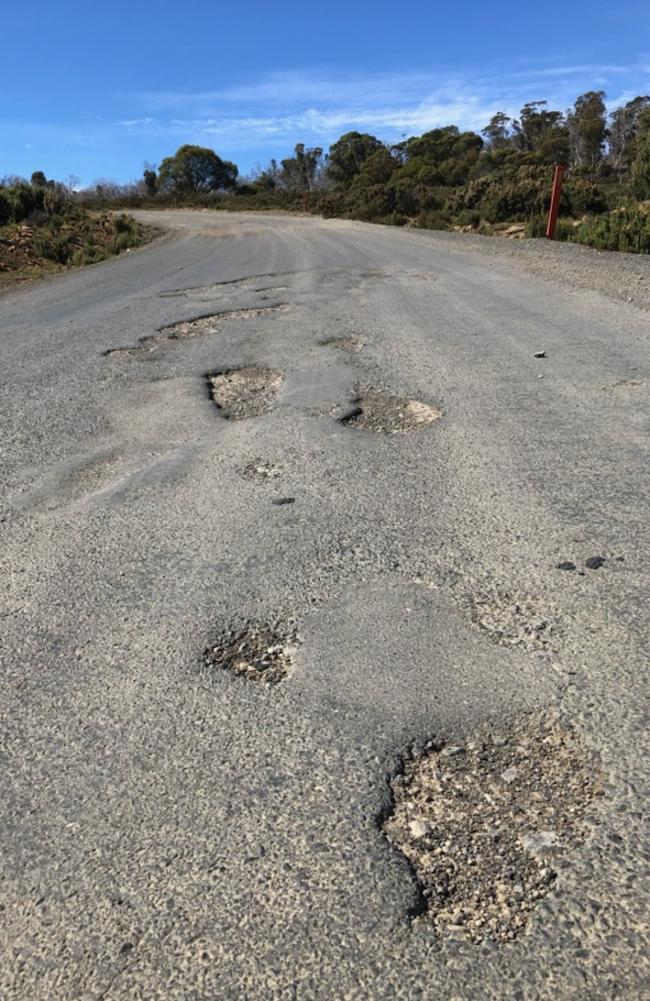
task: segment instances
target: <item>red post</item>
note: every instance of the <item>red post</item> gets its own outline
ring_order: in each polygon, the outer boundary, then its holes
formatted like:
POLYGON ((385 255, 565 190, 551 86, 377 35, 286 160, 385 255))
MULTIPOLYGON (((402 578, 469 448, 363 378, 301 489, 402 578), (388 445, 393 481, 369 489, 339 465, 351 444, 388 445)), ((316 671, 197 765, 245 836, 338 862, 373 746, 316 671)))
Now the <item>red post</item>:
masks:
POLYGON ((557 165, 554 170, 554 174, 551 201, 549 211, 546 232, 546 237, 551 240, 554 239, 559 209, 564 175, 566 171, 566 167, 561 165, 557 165))

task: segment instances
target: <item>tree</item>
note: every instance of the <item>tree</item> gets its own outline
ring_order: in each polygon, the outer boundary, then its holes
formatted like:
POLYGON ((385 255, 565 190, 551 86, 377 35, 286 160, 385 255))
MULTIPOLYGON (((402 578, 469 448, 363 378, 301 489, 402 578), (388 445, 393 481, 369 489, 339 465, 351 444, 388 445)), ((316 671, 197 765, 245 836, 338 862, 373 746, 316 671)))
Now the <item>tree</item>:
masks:
POLYGON ((220 190, 229 190, 235 186, 238 170, 235 164, 221 159, 212 149, 187 144, 180 147, 173 156, 165 158, 160 165, 158 177, 158 190, 184 195, 205 194, 220 190))
POLYGON ((650 96, 637 96, 623 106, 616 109, 611 115, 608 136, 609 143, 608 158, 614 168, 621 171, 629 167, 635 155, 635 141, 639 128, 639 121, 642 114, 650 105, 650 96))
POLYGON ((253 170, 250 175, 250 184, 254 187, 256 191, 265 192, 269 192, 275 190, 278 186, 280 179, 281 171, 276 160, 272 158, 267 166, 263 168, 259 163, 253 170))
POLYGON ((143 174, 143 182, 147 196, 154 198, 158 188, 158 178, 156 172, 155 166, 154 166, 145 162, 143 174))
POLYGON ((603 158, 605 138, 607 134, 606 117, 606 110, 604 100, 606 94, 602 91, 590 91, 578 97, 571 112, 567 115, 567 123, 570 139, 571 161, 575 164, 593 167, 603 158))
POLYGON ((512 127, 513 123, 512 119, 503 112, 497 112, 490 120, 487 127, 481 133, 485 138, 487 144, 490 149, 496 149, 507 145, 511 142, 512 136, 512 127))
POLYGON ((635 143, 635 156, 632 165, 632 188, 637 197, 641 199, 650 199, 650 108, 645 108, 639 116, 638 121, 638 131, 635 143))
POLYGON ((535 101, 526 103, 521 110, 519 120, 513 123, 514 133, 514 142, 521 151, 537 153, 541 159, 547 162, 567 163, 569 156, 569 138, 563 112, 547 110, 547 101, 535 101))
POLYGON ((323 154, 323 149, 319 147, 307 148, 301 142, 295 146, 294 157, 282 160, 281 180, 285 187, 290 190, 306 194, 312 190, 318 174, 323 154))
POLYGON ((47 186, 48 182, 46 176, 43 171, 39 170, 32 173, 30 180, 30 184, 35 187, 43 187, 47 186))
POLYGON ((341 136, 329 149, 327 173, 334 181, 340 184, 347 184, 359 173, 366 162, 373 154, 384 148, 382 143, 372 135, 352 131, 341 136))

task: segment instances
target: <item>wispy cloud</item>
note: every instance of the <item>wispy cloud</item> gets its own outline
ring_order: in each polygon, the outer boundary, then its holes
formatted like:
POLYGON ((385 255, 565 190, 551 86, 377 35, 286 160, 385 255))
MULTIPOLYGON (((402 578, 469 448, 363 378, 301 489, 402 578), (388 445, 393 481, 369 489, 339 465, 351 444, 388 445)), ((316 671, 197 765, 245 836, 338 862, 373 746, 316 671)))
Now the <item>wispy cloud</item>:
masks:
POLYGON ((650 87, 650 73, 647 61, 628 66, 565 61, 543 65, 511 65, 510 70, 455 79, 421 71, 359 75, 332 74, 324 70, 277 73, 250 83, 196 92, 138 92, 129 100, 143 115, 125 120, 124 126, 154 135, 186 136, 196 141, 223 141, 232 150, 246 150, 267 139, 329 142, 346 129, 370 130, 390 141, 404 132, 412 133, 451 123, 470 129, 481 129, 498 109, 514 115, 526 100, 546 98, 553 107, 565 108, 586 88, 615 86, 618 93, 631 92, 638 82, 650 87))

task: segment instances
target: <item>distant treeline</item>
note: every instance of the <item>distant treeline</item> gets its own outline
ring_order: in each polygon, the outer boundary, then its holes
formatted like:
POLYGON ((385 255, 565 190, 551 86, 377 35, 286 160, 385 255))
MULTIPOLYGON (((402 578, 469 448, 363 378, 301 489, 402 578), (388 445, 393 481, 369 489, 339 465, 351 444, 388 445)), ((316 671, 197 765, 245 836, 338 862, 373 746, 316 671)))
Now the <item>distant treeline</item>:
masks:
MULTIPOLYGON (((370 134, 349 131, 327 150, 298 143, 292 155, 240 177, 237 166, 204 147, 185 145, 157 167, 146 165, 142 179, 124 186, 102 179, 73 197, 89 207, 176 205, 203 205, 217 208, 310 210, 321 214, 399 225, 411 225, 429 228, 469 228, 488 233, 507 223, 524 222, 528 236, 541 235, 549 201, 553 164, 569 166, 561 207, 558 236, 610 249, 650 252, 650 215, 644 201, 650 199, 650 96, 639 96, 608 114, 603 91, 590 91, 580 96, 568 112, 550 109, 545 101, 527 102, 516 119, 498 112, 480 134, 448 125, 389 146, 370 134)), ((15 190, 24 182, 8 179, 15 190)), ((0 187, 0 223, 4 211, 0 187)))

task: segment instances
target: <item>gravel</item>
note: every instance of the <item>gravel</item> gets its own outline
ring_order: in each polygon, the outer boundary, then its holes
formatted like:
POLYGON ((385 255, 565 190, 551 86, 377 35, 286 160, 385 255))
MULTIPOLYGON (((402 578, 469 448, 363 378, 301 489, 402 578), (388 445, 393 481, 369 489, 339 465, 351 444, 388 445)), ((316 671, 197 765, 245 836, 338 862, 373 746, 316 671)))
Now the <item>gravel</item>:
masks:
POLYGON ((436 231, 435 233, 427 233, 425 238, 446 251, 474 252, 497 259, 508 258, 508 268, 555 282, 565 287, 596 292, 609 298, 627 303, 644 310, 650 310, 650 256, 597 250, 582 245, 538 239, 512 240, 486 236, 436 231))

